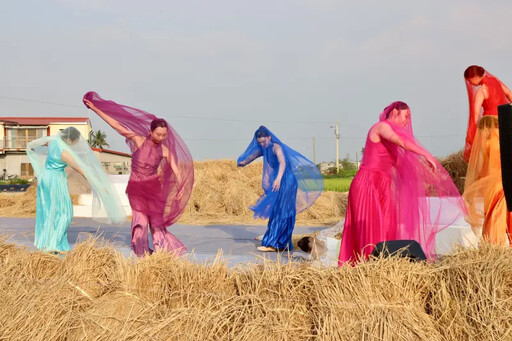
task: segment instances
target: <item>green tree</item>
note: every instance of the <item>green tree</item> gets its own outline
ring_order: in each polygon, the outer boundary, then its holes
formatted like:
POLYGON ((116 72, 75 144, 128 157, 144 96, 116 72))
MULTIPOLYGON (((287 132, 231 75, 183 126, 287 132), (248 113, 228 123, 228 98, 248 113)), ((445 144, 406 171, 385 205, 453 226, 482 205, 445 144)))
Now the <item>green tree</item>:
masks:
POLYGON ((109 145, 106 141, 106 134, 100 130, 98 130, 92 134, 90 140, 90 146, 94 148, 98 148, 103 149, 104 146, 109 147, 109 145))
POLYGON ((342 161, 341 159, 341 164, 343 168, 344 171, 354 170, 357 169, 356 164, 350 160, 348 153, 347 155, 342 161))

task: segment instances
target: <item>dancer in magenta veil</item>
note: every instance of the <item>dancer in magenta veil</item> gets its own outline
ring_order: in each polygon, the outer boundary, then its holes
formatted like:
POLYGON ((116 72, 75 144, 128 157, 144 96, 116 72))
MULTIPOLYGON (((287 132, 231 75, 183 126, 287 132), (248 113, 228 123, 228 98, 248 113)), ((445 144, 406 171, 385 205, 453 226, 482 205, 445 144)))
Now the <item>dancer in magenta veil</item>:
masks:
POLYGON ((418 144, 413 135, 410 109, 406 103, 397 101, 385 108, 376 124, 371 127, 367 137, 362 164, 350 187, 344 228, 339 257, 339 266, 346 262, 353 263, 367 258, 371 253, 375 245, 380 242, 400 239, 415 240, 419 242, 428 257, 435 257, 435 237, 438 232, 457 220, 461 212, 465 212, 464 203, 456 187, 446 171, 431 154, 418 144), (440 220, 442 208, 449 206, 453 209, 443 212, 444 220, 440 220))
POLYGON ((151 231, 153 243, 155 250, 164 249, 181 255, 186 252, 186 247, 173 235, 166 228, 176 222, 185 208, 192 191, 193 181, 193 163, 192 158, 185 144, 179 136, 166 121, 146 112, 102 99, 96 92, 88 92, 83 99, 85 105, 96 113, 120 134, 124 136, 132 152, 132 160, 131 173, 126 192, 128 196, 132 210, 132 237, 131 244, 132 250, 139 258, 152 251, 149 246, 148 233, 148 226, 151 231))

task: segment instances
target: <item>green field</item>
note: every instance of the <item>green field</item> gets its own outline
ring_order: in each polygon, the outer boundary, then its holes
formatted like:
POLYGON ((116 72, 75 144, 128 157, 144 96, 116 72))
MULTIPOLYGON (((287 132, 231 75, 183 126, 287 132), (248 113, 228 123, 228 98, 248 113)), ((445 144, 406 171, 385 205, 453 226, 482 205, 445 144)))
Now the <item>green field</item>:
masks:
POLYGON ((352 181, 357 171, 358 170, 342 170, 340 174, 334 175, 324 175, 324 190, 327 191, 344 192, 348 192, 352 181))
POLYGON ((347 192, 348 191, 353 178, 354 177, 330 177, 328 178, 324 178, 324 191, 326 191, 347 192))

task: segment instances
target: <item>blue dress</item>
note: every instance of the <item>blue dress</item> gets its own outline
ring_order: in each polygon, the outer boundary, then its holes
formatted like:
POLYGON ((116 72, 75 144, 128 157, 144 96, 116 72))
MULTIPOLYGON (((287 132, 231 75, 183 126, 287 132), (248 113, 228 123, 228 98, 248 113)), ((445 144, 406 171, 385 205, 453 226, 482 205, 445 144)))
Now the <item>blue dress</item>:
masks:
POLYGON ((263 157, 263 167, 262 186, 264 193, 250 209, 254 211, 254 218, 269 219, 266 232, 262 240, 262 246, 273 247, 279 250, 292 250, 292 235, 295 223, 296 215, 311 206, 320 195, 323 190, 323 177, 315 164, 296 151, 292 149, 282 142, 264 126, 260 126, 256 131, 251 142, 245 151, 237 160, 237 165, 241 167, 247 165, 259 157, 263 157), (272 186, 279 172, 279 161, 274 151, 275 144, 280 145, 285 162, 285 169, 281 181, 280 188, 277 192, 272 191, 272 186), (258 137, 270 137, 270 142, 266 148, 258 143, 258 137))
MULTIPOLYGON (((296 216, 296 200, 298 183, 294 176, 289 162, 286 163, 285 170, 281 179, 281 185, 278 193, 272 192, 271 186, 276 178, 279 170, 279 161, 273 151, 273 142, 268 148, 262 148, 262 153, 264 161, 269 169, 269 179, 270 189, 266 191, 266 198, 274 202, 270 205, 271 209, 266 233, 264 235, 262 241, 262 246, 273 247, 279 250, 285 250, 283 249, 293 250, 292 235, 295 224, 296 216)), ((257 212, 257 204, 252 208, 257 212)))
POLYGON ((72 220, 73 214, 73 208, 68 186, 67 176, 64 170, 67 164, 63 162, 61 156, 62 150, 57 141, 52 141, 48 147, 48 152, 44 169, 38 180, 37 189, 36 224, 34 245, 39 249, 47 251, 70 251, 70 246, 67 239, 67 230, 72 220))

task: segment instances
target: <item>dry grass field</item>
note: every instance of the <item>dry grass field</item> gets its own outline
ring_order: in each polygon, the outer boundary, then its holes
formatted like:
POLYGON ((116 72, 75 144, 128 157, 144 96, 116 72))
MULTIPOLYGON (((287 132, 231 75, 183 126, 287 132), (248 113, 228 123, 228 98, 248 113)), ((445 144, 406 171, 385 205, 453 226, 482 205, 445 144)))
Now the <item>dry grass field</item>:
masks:
POLYGON ((157 253, 142 259, 127 259, 110 246, 92 240, 78 245, 63 258, 39 252, 30 252, 4 241, 0 241, 0 340, 326 340, 510 340, 512 328, 512 253, 511 249, 484 244, 479 249, 459 251, 436 262, 426 263, 413 263, 403 259, 378 259, 354 266, 338 268, 317 268, 304 263, 275 263, 251 264, 236 268, 228 268, 220 255, 209 264, 195 264, 167 253, 157 253))

